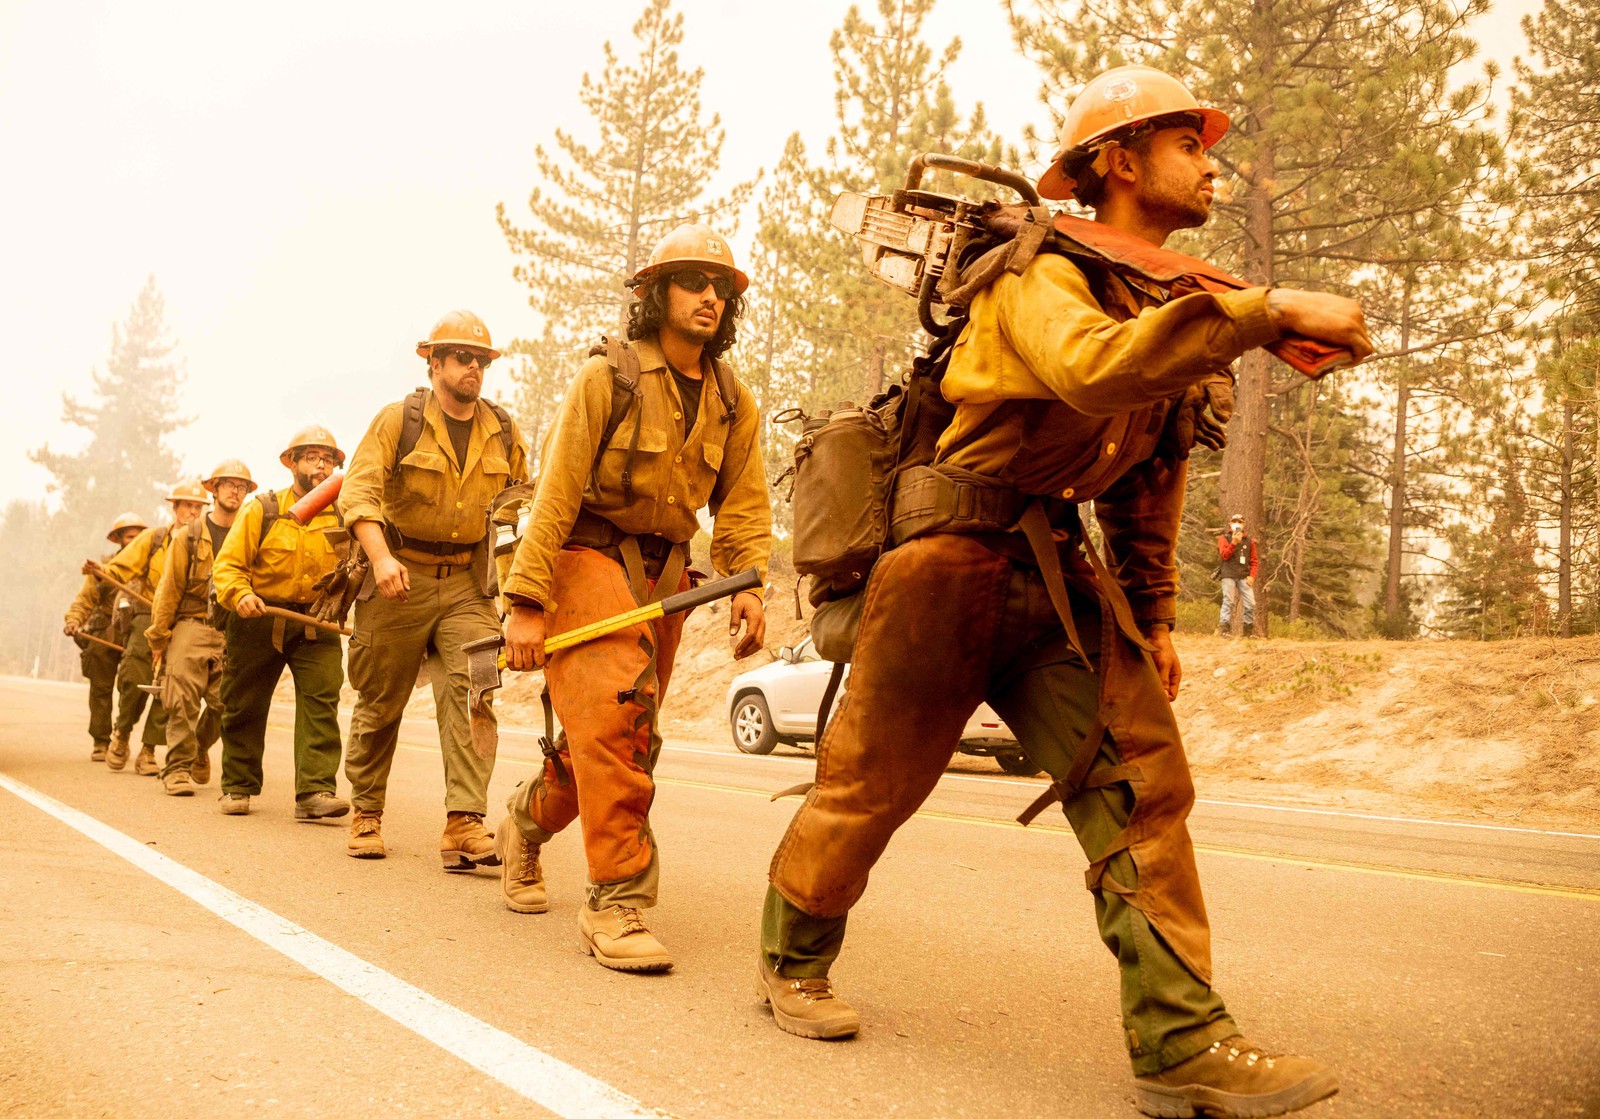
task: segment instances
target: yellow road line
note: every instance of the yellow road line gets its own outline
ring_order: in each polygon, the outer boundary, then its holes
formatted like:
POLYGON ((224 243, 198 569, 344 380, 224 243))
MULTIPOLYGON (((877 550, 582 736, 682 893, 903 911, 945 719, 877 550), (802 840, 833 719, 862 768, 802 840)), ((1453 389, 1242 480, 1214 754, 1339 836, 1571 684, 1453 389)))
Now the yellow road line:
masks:
MULTIPOLYGON (((1442 882, 1500 891, 1600 902, 1600 888, 1569 886, 1512 880, 1446 871, 1408 870, 1339 859, 1317 859, 1210 844, 1195 844, 1195 851, 1222 857, 1275 863, 1414 881, 1442 882)), ((1017 832, 1076 838, 1069 828, 1036 824, 1025 827, 1010 819, 997 819, 924 809, 914 813, 916 817, 1017 832)), ((655 783, 769 799, 772 791, 680 778, 658 776, 655 783)), ((498 763, 536 767, 541 762, 502 757, 498 763)), ((434 747, 400 745, 401 749, 438 755, 440 751, 434 747)))

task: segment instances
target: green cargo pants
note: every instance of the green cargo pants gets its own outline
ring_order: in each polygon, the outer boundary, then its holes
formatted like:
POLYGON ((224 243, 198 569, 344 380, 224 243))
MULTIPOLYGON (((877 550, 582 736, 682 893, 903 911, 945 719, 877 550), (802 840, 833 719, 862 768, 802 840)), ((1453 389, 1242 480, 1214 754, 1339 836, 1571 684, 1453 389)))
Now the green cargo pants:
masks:
POLYGON ((202 750, 207 750, 218 738, 221 706, 220 685, 223 673, 225 649, 223 634, 203 620, 184 618, 176 621, 163 662, 163 680, 162 701, 167 713, 168 746, 161 774, 162 778, 179 771, 190 773, 202 750))
POLYGON ((296 797, 318 792, 335 792, 341 748, 338 707, 343 680, 342 649, 336 635, 318 632, 315 638, 307 638, 304 626, 284 624, 281 652, 273 643, 276 619, 269 617, 249 619, 230 616, 226 632, 226 654, 222 685, 222 792, 254 796, 262 791, 266 725, 274 691, 286 666, 293 677, 296 705, 294 740, 296 797))
MULTIPOLYGON (((89 733, 93 742, 103 745, 109 743, 113 729, 113 705, 121 654, 115 650, 86 641, 80 655, 81 670, 89 683, 89 733)), ((94 636, 110 639, 102 631, 94 636)))
POLYGON ((436 577, 439 567, 405 561, 411 584, 407 601, 392 601, 375 592, 356 604, 349 659, 350 682, 358 694, 344 766, 356 810, 381 813, 385 804, 387 782, 397 746, 401 717, 417 681, 425 650, 432 659, 435 705, 445 780, 446 811, 485 814, 494 760, 479 758, 472 748, 468 704, 468 670, 461 644, 500 633, 500 623, 493 601, 482 593, 477 574, 466 567, 446 568, 445 578, 436 577))
POLYGON ((152 684, 154 675, 152 656, 145 632, 151 621, 150 614, 146 612, 133 616, 130 631, 118 669, 116 680, 118 694, 115 730, 129 736, 144 712, 148 700, 150 707, 149 716, 145 721, 141 738, 144 746, 164 746, 166 741, 166 713, 161 701, 140 690, 140 685, 152 684))

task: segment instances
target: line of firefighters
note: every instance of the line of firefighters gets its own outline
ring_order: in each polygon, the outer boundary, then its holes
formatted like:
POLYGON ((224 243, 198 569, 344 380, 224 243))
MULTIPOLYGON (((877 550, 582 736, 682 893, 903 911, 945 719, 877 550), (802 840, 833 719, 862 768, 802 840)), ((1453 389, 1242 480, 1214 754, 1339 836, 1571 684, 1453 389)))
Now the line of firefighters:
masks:
MULTIPOLYGON (((353 452, 335 507, 315 500, 346 456, 325 428, 303 429, 280 456, 291 483, 246 502, 257 483, 240 461, 170 491, 173 524, 155 529, 125 515, 108 534, 118 552, 91 568, 67 618, 91 682, 93 757, 121 770, 151 681, 159 681, 133 768, 182 797, 210 779, 209 746, 222 737, 221 811, 242 816, 260 791, 267 709, 285 667, 295 682, 295 817, 310 821, 351 815, 346 850, 357 858, 382 858, 385 791, 403 709, 427 657, 436 703, 447 813, 439 850, 446 871, 499 866, 504 904, 522 914, 550 908, 539 852, 578 819, 589 875, 577 922, 586 948, 607 968, 658 972, 673 962, 642 916, 657 900, 660 861, 649 823, 661 701, 670 681, 684 618, 678 613, 545 656, 545 637, 593 624, 694 585, 687 548, 705 508, 713 517, 709 562, 720 573, 767 569, 772 518, 754 394, 724 366, 748 283, 723 239, 701 224, 668 233, 635 277, 626 337, 591 350, 542 440, 539 479, 530 486, 523 434, 505 410, 479 396, 486 368, 500 355, 476 315, 453 311, 419 344, 430 386, 381 410, 353 452), (549 700, 562 726, 538 774, 515 789, 495 833, 483 826, 492 761, 472 749, 466 643, 502 634, 508 669, 545 668, 549 700), (337 796, 342 622, 354 607, 347 671, 357 697, 343 754, 351 801, 337 796), (516 545, 496 547, 509 492, 516 545)), ((1159 288, 1075 257, 1040 250, 1023 268, 990 270, 948 359, 941 390, 955 410, 922 485, 927 507, 896 521, 895 545, 874 567, 862 598, 849 693, 819 744, 817 778, 773 858, 757 953, 756 990, 783 1030, 814 1039, 854 1036, 860 1020, 828 978, 871 867, 934 786, 977 702, 993 703, 1043 769, 1086 851, 1098 930, 1121 968, 1123 1021, 1139 1107, 1150 1115, 1269 1115, 1299 1108, 1338 1091, 1332 1069, 1246 1042, 1211 982, 1210 933, 1185 820, 1194 794, 1171 706, 1182 673, 1171 641, 1176 585, 1175 545, 1190 446, 1231 414, 1231 361, 1291 335, 1371 354, 1360 306, 1340 297, 1282 289, 1159 288), (1076 505, 1091 501, 1114 562, 1103 566, 1086 550, 1076 505)), ((1137 65, 1103 73, 1068 108, 1061 144, 1038 193, 1094 207, 1097 220, 1153 245, 1209 216, 1217 167, 1208 154, 1230 123, 1165 74, 1137 65)), ((766 624, 760 591, 739 593, 727 607, 734 657, 762 648, 766 624)))

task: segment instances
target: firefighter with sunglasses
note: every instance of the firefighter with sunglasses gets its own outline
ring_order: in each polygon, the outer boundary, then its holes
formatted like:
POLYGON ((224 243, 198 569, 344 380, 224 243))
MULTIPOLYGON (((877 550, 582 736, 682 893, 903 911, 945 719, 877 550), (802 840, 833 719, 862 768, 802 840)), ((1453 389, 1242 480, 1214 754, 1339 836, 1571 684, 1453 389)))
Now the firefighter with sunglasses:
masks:
MULTIPOLYGON (((631 282, 638 299, 630 308, 626 342, 610 340, 595 348, 571 387, 542 448, 541 475, 527 526, 503 590, 512 604, 506 633, 508 668, 525 670, 544 665, 551 703, 565 733, 539 773, 515 789, 497 834, 506 906, 516 912, 543 913, 549 906, 539 858, 541 846, 580 817, 589 881, 577 924, 586 949, 605 967, 632 972, 664 971, 673 961, 640 914, 658 898, 658 856, 648 817, 654 794, 653 771, 661 746, 658 719, 685 621, 681 613, 544 657, 543 639, 689 588, 688 551, 704 507, 713 519, 709 560, 723 576, 754 567, 765 577, 771 538, 771 514, 760 448, 760 417, 754 396, 719 360, 732 345, 747 281, 723 239, 705 225, 684 225, 666 235, 631 282)), ((750 590, 731 599, 728 618, 735 659, 762 648, 766 625, 761 595, 750 590)))
POLYGON ((488 531, 489 503, 501 489, 528 477, 523 437, 504 408, 479 396, 486 370, 499 355, 480 317, 465 310, 447 313, 415 350, 426 360, 430 385, 381 410, 353 454, 340 496, 345 522, 371 562, 370 575, 356 602, 347 674, 357 696, 344 763, 354 806, 347 852, 355 858, 382 858, 386 853, 380 830, 389 772, 395 756, 401 719, 425 656, 433 657, 437 719, 444 770, 446 821, 439 848, 444 870, 465 871, 495 863, 493 837, 482 824, 494 758, 481 758, 473 751, 468 710, 468 667, 462 644, 499 633, 500 619, 486 572, 492 569, 493 538, 488 531))

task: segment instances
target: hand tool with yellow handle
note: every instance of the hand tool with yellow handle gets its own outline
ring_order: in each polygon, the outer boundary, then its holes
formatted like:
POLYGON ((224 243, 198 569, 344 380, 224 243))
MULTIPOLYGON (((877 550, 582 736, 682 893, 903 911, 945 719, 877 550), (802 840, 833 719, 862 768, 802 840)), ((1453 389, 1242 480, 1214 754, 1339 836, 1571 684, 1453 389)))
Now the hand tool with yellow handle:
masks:
POLYGON ((115 579, 99 564, 91 559, 85 562, 85 568, 97 578, 119 590, 146 606, 153 606, 152 600, 115 579))
MULTIPOLYGON (((543 645, 546 656, 620 631, 745 591, 759 591, 761 584, 759 573, 751 569, 736 575, 708 582, 694 588, 601 620, 548 637, 543 645)), ((506 666, 503 634, 495 635, 463 644, 460 649, 468 655, 469 699, 474 751, 484 758, 493 756, 497 743, 497 727, 489 712, 488 695, 502 685, 501 674, 506 666)))

